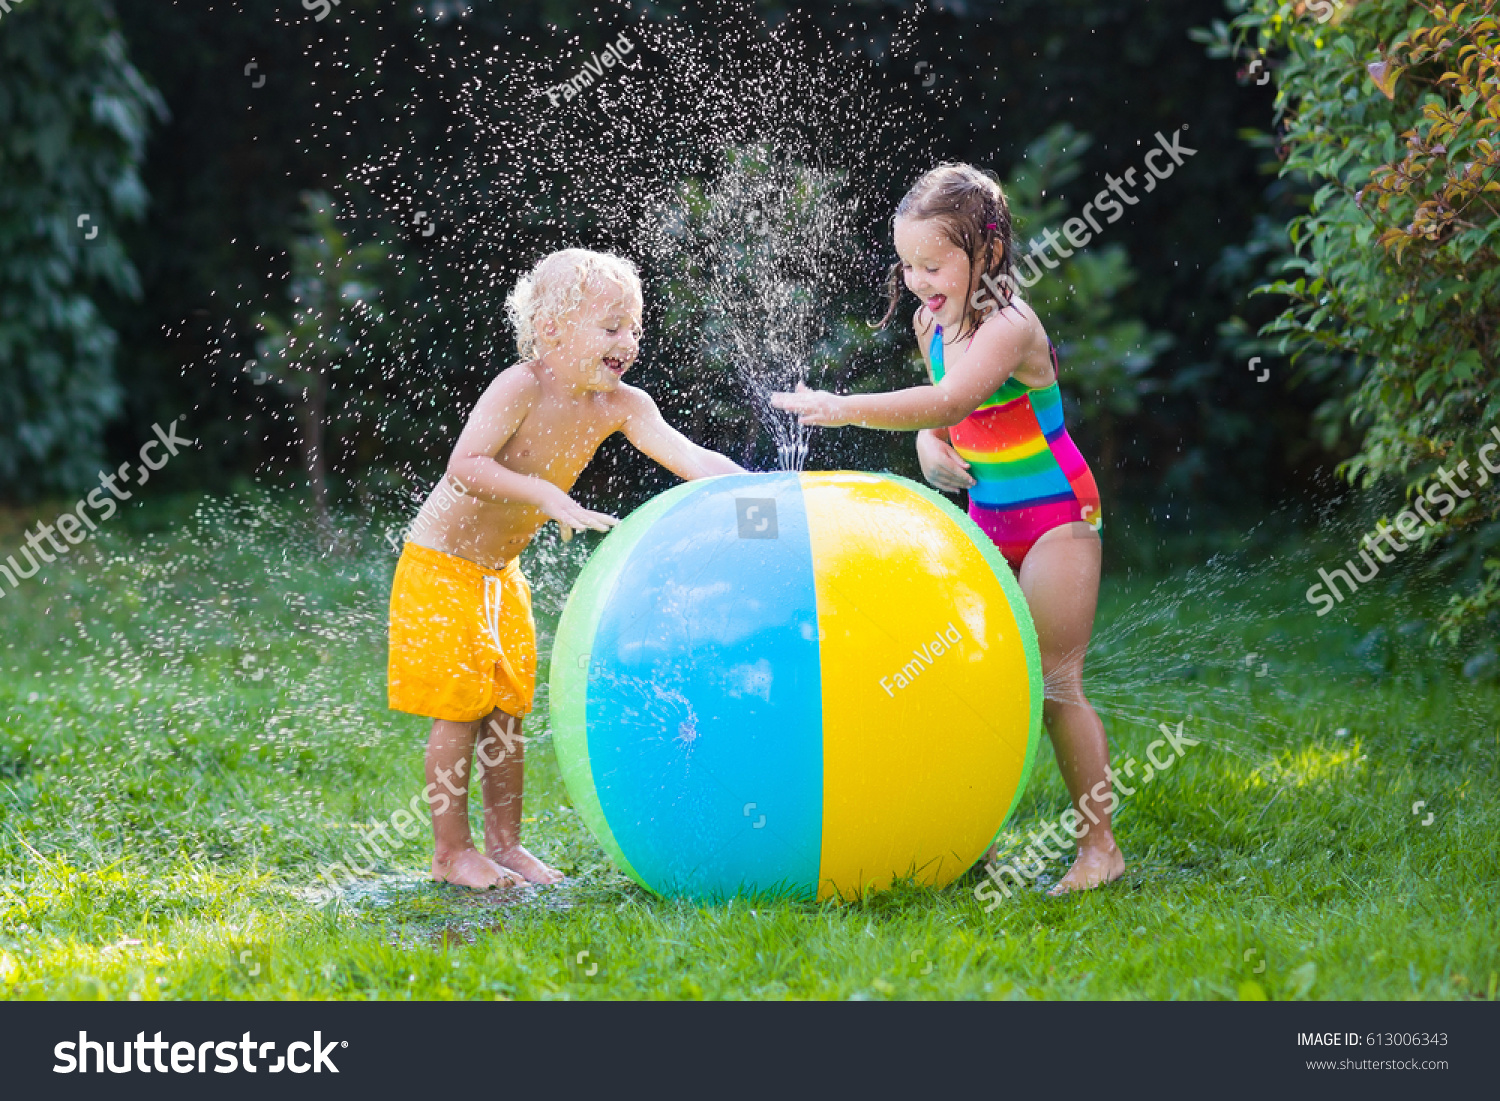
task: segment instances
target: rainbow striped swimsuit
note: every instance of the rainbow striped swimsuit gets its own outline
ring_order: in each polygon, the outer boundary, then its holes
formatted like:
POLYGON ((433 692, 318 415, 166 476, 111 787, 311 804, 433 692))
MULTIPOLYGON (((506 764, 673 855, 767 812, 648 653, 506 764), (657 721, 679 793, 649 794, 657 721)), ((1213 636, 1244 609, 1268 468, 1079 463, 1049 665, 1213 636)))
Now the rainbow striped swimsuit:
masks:
MULTIPOLYGON (((1012 376, 975 411, 948 431, 952 445, 969 466, 976 483, 969 491, 969 514, 1018 572, 1028 551, 1044 533, 1058 526, 1082 520, 1102 530, 1101 502, 1091 470, 1066 431, 1058 382, 1041 389, 1032 389, 1012 376)), ((934 383, 941 381, 944 371, 942 328, 938 326, 931 341, 930 354, 934 383)), ((1048 342, 1056 372, 1058 365, 1056 349, 1048 342)))

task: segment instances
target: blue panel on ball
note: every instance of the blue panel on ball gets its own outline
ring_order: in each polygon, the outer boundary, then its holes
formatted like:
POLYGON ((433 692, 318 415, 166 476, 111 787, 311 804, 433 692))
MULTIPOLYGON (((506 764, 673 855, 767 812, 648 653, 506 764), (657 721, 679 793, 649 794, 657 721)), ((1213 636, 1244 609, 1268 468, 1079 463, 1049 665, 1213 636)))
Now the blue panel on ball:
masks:
POLYGON ((587 750, 602 810, 624 854, 643 881, 662 893, 714 899, 753 889, 813 898, 818 886, 823 789, 821 681, 814 583, 804 499, 795 473, 705 480, 655 522, 634 548, 597 625, 589 665, 587 750))

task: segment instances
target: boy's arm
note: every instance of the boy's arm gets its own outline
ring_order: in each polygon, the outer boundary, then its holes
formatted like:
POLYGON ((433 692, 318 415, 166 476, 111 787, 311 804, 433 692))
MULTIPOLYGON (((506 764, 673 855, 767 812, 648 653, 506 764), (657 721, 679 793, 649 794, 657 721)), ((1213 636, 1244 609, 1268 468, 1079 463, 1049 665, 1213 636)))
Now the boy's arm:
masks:
POLYGON ((651 396, 644 391, 632 387, 626 397, 629 404, 629 412, 621 428, 631 444, 644 454, 683 479, 690 480, 722 474, 746 473, 743 468, 721 454, 698 446, 665 421, 651 396))
POLYGON ((520 474, 500 464, 495 457, 534 407, 542 389, 528 368, 514 367, 502 372, 480 398, 454 447, 446 473, 464 486, 466 494, 497 503, 515 503, 536 506, 559 524, 565 541, 576 530, 592 529, 606 531, 618 522, 615 518, 586 510, 553 483, 535 476, 520 474))

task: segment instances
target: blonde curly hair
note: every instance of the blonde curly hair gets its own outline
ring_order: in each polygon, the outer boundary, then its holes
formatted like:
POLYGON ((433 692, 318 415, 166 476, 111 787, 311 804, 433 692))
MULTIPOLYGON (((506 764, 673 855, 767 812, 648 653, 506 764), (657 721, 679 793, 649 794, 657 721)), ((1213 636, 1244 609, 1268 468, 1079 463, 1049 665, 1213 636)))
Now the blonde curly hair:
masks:
POLYGON ((542 258, 529 273, 521 278, 506 299, 506 312, 515 330, 518 352, 525 359, 535 359, 539 353, 537 335, 539 324, 545 320, 561 321, 576 311, 589 291, 615 287, 638 317, 644 297, 638 269, 632 261, 616 255, 575 248, 556 251, 542 258))

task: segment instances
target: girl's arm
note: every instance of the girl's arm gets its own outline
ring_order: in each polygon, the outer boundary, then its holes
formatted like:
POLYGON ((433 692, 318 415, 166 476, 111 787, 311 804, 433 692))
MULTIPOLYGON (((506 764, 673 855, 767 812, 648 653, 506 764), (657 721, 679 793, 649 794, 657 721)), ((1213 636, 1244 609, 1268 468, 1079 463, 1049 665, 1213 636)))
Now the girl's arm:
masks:
POLYGON ((885 430, 913 430, 941 428, 957 424, 994 393, 1020 364, 1033 336, 1027 327, 1011 324, 981 325, 969 354, 936 384, 868 395, 837 395, 800 386, 795 393, 778 393, 771 396, 774 407, 797 414, 803 426, 836 427, 845 424, 885 430))
POLYGON ((971 488, 976 482, 970 471, 970 465, 952 446, 946 429, 923 429, 916 433, 916 450, 923 475, 930 484, 944 492, 952 493, 971 488))

